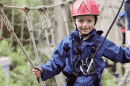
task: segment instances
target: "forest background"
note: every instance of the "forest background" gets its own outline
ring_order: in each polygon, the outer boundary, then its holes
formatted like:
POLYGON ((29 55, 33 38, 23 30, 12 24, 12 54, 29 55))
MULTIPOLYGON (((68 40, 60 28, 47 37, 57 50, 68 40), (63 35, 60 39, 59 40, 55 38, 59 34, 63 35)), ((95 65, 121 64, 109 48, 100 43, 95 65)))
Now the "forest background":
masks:
MULTIPOLYGON (((9 38, 11 37, 10 31, 9 33, 4 23, 3 28, 3 30, 1 35, 0 46, 0 58, 3 57, 10 57, 11 59, 11 64, 9 69, 10 71, 10 76, 8 81, 5 76, 5 72, 2 69, 3 66, 0 66, 0 86, 38 86, 37 80, 32 72, 32 68, 30 64, 25 56, 22 52, 21 49, 17 43, 15 39, 11 38, 13 39, 9 38)), ((24 5, 26 5, 30 7, 36 7, 40 5, 50 5, 54 4, 53 0, 4 0, 4 4, 9 6, 13 5, 21 7, 24 5), (15 3, 12 3, 13 2, 15 3)), ((22 11, 18 9, 14 9, 14 17, 15 17, 14 22, 11 22, 13 26, 14 24, 14 30, 18 37, 19 38, 21 38, 21 25, 20 27, 22 20, 22 11)), ((30 44, 30 41, 26 42, 22 41, 23 43, 24 48, 34 64, 37 65, 35 54, 33 48, 30 44)), ((111 86, 116 86, 117 83, 119 82, 115 83, 113 78, 109 75, 107 73, 103 73, 102 76, 102 86, 110 86, 109 84, 111 83, 111 86)), ((39 12, 34 10, 30 12, 31 17, 33 20, 33 25, 35 25, 34 28, 37 28, 38 26, 42 26, 38 23, 37 22, 39 21, 38 17, 39 17, 38 13, 39 12)), ((30 38, 26 20, 24 20, 24 27, 23 40, 26 39, 30 38)), ((67 10, 68 15, 67 16, 69 27, 69 33, 74 29, 73 24, 70 15, 70 10, 67 10)), ((45 64, 49 59, 50 58, 43 53, 39 52, 39 56, 40 58, 41 64, 45 64)), ((9 20, 12 21, 12 12, 13 10, 10 8, 4 8, 4 11, 9 20)), ((56 83, 55 78, 51 78, 51 79, 46 80, 46 85, 49 86, 56 86, 56 83)), ((36 42, 37 46, 38 50, 39 48, 47 46, 43 43, 40 43, 36 42)), ((53 8, 49 10, 49 16, 52 16, 54 12, 54 8, 53 8)), ((114 75, 112 66, 109 67, 109 72, 113 75, 114 75)), ((34 32, 34 37, 36 38, 38 33, 36 32, 34 32)), ((38 39, 46 40, 43 36, 39 36, 42 37, 38 39)), ((52 25, 55 25, 56 23, 52 21, 51 20, 52 25)), ((122 75, 124 74, 123 68, 121 71, 122 75)), ((113 64, 113 62, 109 61, 110 64, 113 64)), ((67 0, 62 0, 65 1, 67 0)), ((54 17, 56 17, 55 15, 54 17)), ((55 31, 54 33, 56 33, 55 31)), ((56 44, 58 44, 57 42, 56 44)), ((51 41, 51 38, 50 39, 51 41)))

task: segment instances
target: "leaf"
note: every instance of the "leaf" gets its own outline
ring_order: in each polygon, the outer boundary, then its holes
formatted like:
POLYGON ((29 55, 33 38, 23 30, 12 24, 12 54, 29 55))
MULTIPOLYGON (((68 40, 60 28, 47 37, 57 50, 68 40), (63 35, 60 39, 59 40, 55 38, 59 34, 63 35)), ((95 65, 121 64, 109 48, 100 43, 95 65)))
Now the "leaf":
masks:
POLYGON ((4 86, 8 84, 7 79, 5 76, 6 72, 2 69, 2 66, 0 66, 0 86, 3 86, 4 84, 4 86))

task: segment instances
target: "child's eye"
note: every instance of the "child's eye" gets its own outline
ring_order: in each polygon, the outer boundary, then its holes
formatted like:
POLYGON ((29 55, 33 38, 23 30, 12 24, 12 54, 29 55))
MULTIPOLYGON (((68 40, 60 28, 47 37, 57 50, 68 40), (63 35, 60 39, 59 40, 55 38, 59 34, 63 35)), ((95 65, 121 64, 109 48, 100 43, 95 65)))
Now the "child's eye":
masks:
POLYGON ((88 22, 93 22, 90 20, 88 20, 88 22))
POLYGON ((83 22, 83 20, 79 20, 79 22, 83 22))

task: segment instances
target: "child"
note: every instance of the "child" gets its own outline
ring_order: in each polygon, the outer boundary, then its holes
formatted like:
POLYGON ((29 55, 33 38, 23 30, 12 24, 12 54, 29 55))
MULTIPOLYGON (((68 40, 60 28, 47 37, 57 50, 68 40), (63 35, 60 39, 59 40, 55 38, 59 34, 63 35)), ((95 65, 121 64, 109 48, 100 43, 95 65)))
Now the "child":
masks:
POLYGON ((130 62, 130 47, 125 48, 120 46, 119 48, 116 44, 115 44, 107 39, 105 41, 100 49, 96 55, 95 54, 93 66, 90 68, 90 72, 88 75, 87 71, 86 71, 90 63, 91 59, 91 58, 103 40, 105 38, 100 34, 103 32, 99 31, 96 31, 96 29, 94 27, 98 19, 97 20, 97 16, 99 16, 99 12, 98 7, 95 1, 93 0, 78 0, 74 2, 74 3, 71 10, 71 15, 72 19, 76 26, 76 30, 73 30, 70 35, 69 35, 62 39, 60 43, 58 44, 53 53, 51 60, 50 59, 47 63, 33 69, 33 71, 36 77, 41 77, 43 81, 53 77, 58 74, 62 71, 63 73, 67 78, 65 82, 65 86, 102 86, 100 85, 101 79, 101 75, 105 67, 105 65, 104 60, 100 57, 104 56, 107 58, 108 58, 114 62, 117 63, 117 62, 126 63, 130 62), (38 67, 40 71, 37 70, 38 67), (41 74, 40 72, 41 70, 41 74))

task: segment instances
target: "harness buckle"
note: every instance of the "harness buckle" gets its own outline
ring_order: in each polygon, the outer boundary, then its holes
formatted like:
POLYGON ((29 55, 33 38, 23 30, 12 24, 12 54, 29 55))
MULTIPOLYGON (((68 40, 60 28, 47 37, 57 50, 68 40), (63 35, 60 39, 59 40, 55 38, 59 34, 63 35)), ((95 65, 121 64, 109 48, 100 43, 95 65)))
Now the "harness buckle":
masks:
POLYGON ((88 58, 86 58, 86 64, 82 64, 82 66, 80 66, 80 69, 86 77, 88 75, 87 71, 88 67, 87 62, 88 58))
POLYGON ((71 72, 76 76, 78 76, 81 70, 80 71, 80 66, 83 65, 83 61, 81 59, 77 61, 74 66, 74 72, 71 72))

